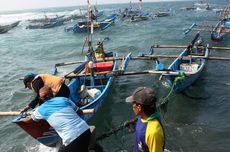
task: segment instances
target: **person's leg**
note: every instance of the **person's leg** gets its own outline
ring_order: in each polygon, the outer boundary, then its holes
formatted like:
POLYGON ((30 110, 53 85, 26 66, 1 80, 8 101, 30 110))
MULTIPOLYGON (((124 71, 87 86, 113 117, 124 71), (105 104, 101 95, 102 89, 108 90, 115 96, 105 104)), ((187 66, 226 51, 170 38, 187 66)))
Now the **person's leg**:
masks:
POLYGON ((85 131, 82 135, 81 135, 73 141, 68 145, 67 146, 61 145, 58 152, 88 152, 88 148, 90 140, 91 133, 90 130, 85 131))
POLYGON ((65 84, 63 83, 59 91, 56 95, 56 97, 64 97, 69 98, 70 92, 69 87, 65 84))
POLYGON ((85 131, 82 135, 77 138, 78 141, 77 142, 75 145, 76 147, 74 148, 78 149, 81 149, 81 152, 88 152, 89 145, 90 141, 91 134, 90 130, 86 130, 88 131, 85 131))

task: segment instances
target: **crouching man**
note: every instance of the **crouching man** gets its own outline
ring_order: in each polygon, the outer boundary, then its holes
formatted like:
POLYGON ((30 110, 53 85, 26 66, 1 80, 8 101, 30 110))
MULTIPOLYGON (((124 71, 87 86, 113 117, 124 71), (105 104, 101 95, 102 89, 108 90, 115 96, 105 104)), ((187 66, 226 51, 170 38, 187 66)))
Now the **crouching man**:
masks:
POLYGON ((75 152, 79 151, 84 152, 88 152, 88 148, 90 140, 91 133, 89 127, 85 121, 79 117, 79 116, 76 112, 78 108, 72 101, 67 98, 63 97, 53 97, 53 94, 51 88, 44 86, 39 91, 39 93, 41 100, 44 100, 44 103, 35 109, 35 110, 32 114, 27 116, 26 118, 22 118, 21 121, 25 122, 34 121, 38 121, 42 119, 47 121, 55 130, 61 138, 62 140, 62 144, 60 147, 58 152, 75 152))

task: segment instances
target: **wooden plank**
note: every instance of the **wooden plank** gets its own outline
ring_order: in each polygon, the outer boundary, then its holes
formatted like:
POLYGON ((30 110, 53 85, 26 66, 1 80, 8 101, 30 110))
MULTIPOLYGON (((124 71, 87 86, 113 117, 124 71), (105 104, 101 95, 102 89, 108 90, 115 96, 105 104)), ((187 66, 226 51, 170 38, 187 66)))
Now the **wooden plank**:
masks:
MULTIPOLYGON (((166 71, 149 70, 139 71, 123 72, 122 72, 118 70, 114 71, 111 71, 97 72, 94 73, 95 76, 100 75, 104 75, 119 76, 137 75, 150 74, 163 74, 178 75, 180 74, 180 72, 166 71)), ((74 78, 87 76, 91 76, 91 74, 89 73, 85 74, 78 74, 76 75, 72 74, 66 77, 67 78, 74 78)), ((187 75, 195 74, 194 72, 182 72, 187 75)))
MULTIPOLYGON (((10 111, 8 112, 0 112, 0 116, 16 116, 21 114, 21 112, 19 111, 10 111)), ((81 114, 94 114, 95 112, 95 110, 93 109, 83 109, 81 114)), ((27 112, 27 114, 32 114, 32 112, 27 112)))
POLYGON ((159 58, 179 58, 188 59, 195 58, 204 59, 213 60, 217 60, 230 61, 230 58, 224 57, 212 57, 196 56, 193 55, 185 56, 169 55, 147 55, 149 56, 139 57, 133 57, 130 59, 135 59, 133 58, 138 59, 147 60, 151 60, 159 58))
MULTIPOLYGON (((56 67, 61 66, 65 66, 69 65, 82 63, 86 61, 71 61, 73 62, 69 62, 57 63, 55 65, 56 67)), ((96 62, 111 61, 118 60, 122 60, 122 57, 108 57, 106 58, 104 59, 106 60, 97 60, 96 62)))
MULTIPOLYGON (((160 45, 156 44, 151 46, 153 48, 187 48, 187 46, 185 45, 160 45)), ((208 49, 221 50, 230 50, 230 47, 221 47, 209 46, 211 47, 207 47, 208 49)), ((195 46, 198 48, 205 48, 204 46, 195 46)))

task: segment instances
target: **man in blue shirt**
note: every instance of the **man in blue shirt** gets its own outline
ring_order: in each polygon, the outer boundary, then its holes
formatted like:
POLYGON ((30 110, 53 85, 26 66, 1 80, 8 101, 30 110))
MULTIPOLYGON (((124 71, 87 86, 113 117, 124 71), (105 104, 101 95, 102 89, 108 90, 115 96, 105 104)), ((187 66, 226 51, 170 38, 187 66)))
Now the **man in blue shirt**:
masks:
POLYGON ((25 122, 32 121, 38 121, 42 119, 46 120, 55 130, 61 138, 62 140, 62 144, 60 148, 59 147, 59 152, 88 152, 88 148, 91 134, 90 131, 89 127, 85 121, 80 118, 76 112, 78 108, 72 101, 67 98, 63 97, 54 97, 53 99, 53 94, 51 88, 45 86, 39 90, 39 94, 41 99, 45 101, 43 104, 36 108, 34 112, 26 118, 23 118, 20 120, 25 122))

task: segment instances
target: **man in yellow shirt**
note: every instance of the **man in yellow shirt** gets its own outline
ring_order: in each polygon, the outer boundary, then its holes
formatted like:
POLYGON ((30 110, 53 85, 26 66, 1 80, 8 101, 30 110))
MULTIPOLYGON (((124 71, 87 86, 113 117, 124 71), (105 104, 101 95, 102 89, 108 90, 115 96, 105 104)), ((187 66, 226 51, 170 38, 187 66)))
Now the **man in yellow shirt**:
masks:
POLYGON ((165 141, 163 127, 160 120, 160 116, 158 112, 157 113, 156 103, 157 99, 156 96, 155 91, 150 88, 144 87, 139 87, 133 92, 132 96, 126 98, 126 102, 128 102, 132 103, 134 113, 138 116, 138 120, 136 126, 136 141, 133 152, 163 152, 164 150, 165 141))

